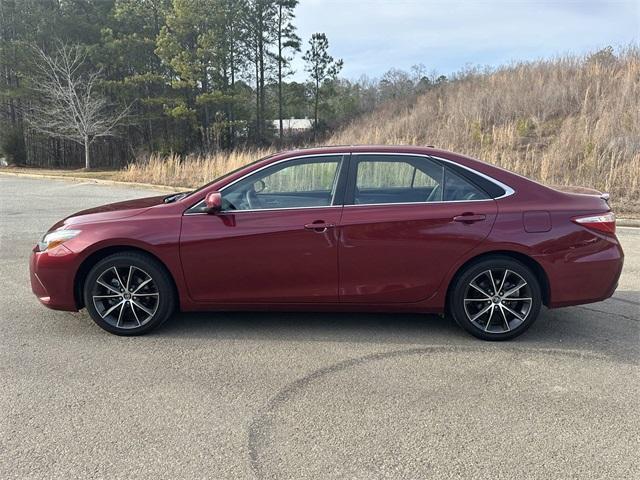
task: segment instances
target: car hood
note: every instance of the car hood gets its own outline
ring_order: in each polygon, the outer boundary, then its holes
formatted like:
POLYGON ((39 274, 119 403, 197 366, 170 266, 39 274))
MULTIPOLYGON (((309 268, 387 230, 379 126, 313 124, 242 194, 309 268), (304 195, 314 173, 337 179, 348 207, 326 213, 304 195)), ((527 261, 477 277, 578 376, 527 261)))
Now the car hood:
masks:
POLYGON ((148 197, 144 198, 124 201, 105 205, 80 211, 56 223, 50 230, 55 230, 64 226, 68 226, 96 222, 109 221, 127 218, 137 215, 154 206, 162 204, 167 195, 148 197))

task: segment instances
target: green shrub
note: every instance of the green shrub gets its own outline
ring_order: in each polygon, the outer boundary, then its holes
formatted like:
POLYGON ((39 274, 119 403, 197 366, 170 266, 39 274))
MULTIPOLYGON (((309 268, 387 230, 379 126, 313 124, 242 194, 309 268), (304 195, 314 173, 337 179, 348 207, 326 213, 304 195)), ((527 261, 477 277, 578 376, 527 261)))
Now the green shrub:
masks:
POLYGON ((535 124, 532 119, 526 118, 528 119, 518 119, 517 122, 516 127, 519 137, 527 137, 532 135, 535 131, 535 124))

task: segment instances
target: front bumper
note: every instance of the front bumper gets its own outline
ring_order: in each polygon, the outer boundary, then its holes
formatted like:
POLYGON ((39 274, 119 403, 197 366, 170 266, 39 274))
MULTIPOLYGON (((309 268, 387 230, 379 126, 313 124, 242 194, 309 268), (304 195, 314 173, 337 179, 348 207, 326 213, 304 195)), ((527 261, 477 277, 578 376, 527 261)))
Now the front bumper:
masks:
POLYGON ((29 264, 30 270, 30 279, 32 291, 43 305, 56 310, 74 311, 78 310, 74 293, 74 282, 79 260, 78 255, 67 248, 62 244, 50 250, 41 253, 36 246, 31 253, 29 264))

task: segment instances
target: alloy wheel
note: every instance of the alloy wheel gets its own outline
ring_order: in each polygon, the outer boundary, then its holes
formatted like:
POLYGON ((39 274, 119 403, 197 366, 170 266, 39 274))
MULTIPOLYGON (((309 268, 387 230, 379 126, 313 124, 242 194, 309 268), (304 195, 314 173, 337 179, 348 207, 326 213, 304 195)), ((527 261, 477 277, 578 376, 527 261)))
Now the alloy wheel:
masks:
POLYGON ((523 277, 512 270, 505 268, 487 269, 476 276, 466 286, 464 297, 464 310, 468 319, 474 326, 487 333, 507 333, 517 328, 526 321, 531 311, 533 303, 533 296, 531 287, 523 277))
POLYGON ((158 308, 160 299, 159 291, 152 277, 147 272, 136 266, 131 265, 127 266, 112 266, 103 271, 97 278, 91 292, 94 307, 102 320, 119 329, 131 329, 143 326, 153 318, 158 308))

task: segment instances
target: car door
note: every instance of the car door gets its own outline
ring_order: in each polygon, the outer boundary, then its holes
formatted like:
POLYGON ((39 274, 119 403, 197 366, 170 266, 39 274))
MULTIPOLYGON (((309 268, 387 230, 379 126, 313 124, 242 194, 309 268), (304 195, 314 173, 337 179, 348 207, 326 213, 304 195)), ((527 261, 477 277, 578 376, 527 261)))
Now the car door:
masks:
POLYGON ((439 161, 422 156, 404 155, 354 154, 352 158, 342 219, 339 249, 340 267, 340 298, 342 302, 386 303, 417 302, 432 296, 439 288, 445 275, 456 260, 475 247, 489 234, 497 212, 496 203, 486 192, 439 161))
POLYGON ((180 246, 181 261, 190 295, 195 301, 231 304, 260 303, 305 303, 338 302, 337 226, 340 220, 342 205, 342 194, 347 173, 342 168, 344 161, 342 155, 319 155, 285 160, 266 167, 222 188, 222 211, 217 214, 190 214, 188 210, 183 218, 180 246))

